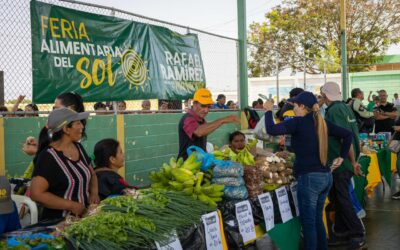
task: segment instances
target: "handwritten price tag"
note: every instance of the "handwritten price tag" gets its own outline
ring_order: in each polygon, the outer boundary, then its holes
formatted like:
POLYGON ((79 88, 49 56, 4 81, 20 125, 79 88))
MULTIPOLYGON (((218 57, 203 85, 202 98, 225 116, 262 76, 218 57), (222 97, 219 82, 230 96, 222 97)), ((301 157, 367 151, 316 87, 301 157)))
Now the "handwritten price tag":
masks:
POLYGON ((243 237, 243 241, 246 242, 256 239, 256 235, 254 221, 250 204, 248 200, 235 204, 236 208, 236 217, 238 221, 239 229, 240 233, 243 237))
POLYGON ((285 187, 281 187, 275 190, 278 200, 279 209, 281 214, 282 222, 284 223, 288 221, 293 218, 289 202, 289 200, 286 189, 285 187))
POLYGON ((221 231, 218 214, 217 211, 215 211, 208 214, 202 216, 202 220, 205 227, 206 240, 207 250, 223 250, 222 240, 221 235, 221 231))
POLYGON ((259 194, 258 198, 262 208, 263 213, 266 226, 266 230, 269 231, 273 228, 274 228, 274 210, 272 198, 270 193, 264 193, 260 195, 259 194))
POLYGON ((297 187, 297 182, 293 182, 290 186, 291 191, 295 206, 296 214, 296 216, 299 216, 300 212, 299 214, 298 204, 297 189, 298 185, 297 187))
POLYGON ((162 243, 156 242, 155 243, 158 250, 182 250, 182 247, 178 237, 176 231, 174 231, 170 238, 169 237, 168 241, 162 243))

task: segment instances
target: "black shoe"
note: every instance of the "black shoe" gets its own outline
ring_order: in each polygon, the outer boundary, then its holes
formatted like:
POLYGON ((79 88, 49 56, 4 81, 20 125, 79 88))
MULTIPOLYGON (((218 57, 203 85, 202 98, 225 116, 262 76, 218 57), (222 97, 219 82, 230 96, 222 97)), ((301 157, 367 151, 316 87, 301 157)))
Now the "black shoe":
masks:
POLYGON ((394 200, 400 200, 400 191, 398 192, 394 194, 393 194, 391 198, 394 200))
POLYGON ((333 234, 329 236, 328 242, 328 246, 338 246, 349 245, 350 243, 350 238, 347 236, 337 236, 333 234))
POLYGON ((356 240, 352 239, 350 244, 349 248, 346 249, 351 250, 364 250, 368 249, 368 247, 366 242, 363 238, 363 240, 356 240))

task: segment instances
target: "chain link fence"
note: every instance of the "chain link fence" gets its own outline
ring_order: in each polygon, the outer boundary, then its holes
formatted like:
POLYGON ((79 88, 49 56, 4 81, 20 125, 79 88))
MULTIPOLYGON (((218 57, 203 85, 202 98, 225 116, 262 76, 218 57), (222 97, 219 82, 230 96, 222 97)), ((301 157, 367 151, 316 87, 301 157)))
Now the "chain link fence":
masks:
MULTIPOLYGON (((221 93, 225 93, 227 100, 238 101, 238 66, 237 51, 238 41, 234 39, 213 34, 184 26, 157 20, 109 7, 68 0, 42 0, 42 2, 91 13, 110 16, 164 27, 176 32, 184 34, 190 32, 198 35, 205 73, 207 86, 212 92, 215 97, 221 93)), ((30 0, 1 0, 0 5, 0 32, 1 36, 0 43, 0 71, 4 76, 4 98, 5 106, 11 111, 19 96, 26 96, 19 106, 22 111, 26 105, 32 102, 32 60, 30 10, 30 0)), ((126 110, 141 110, 143 105, 150 105, 151 110, 167 112, 173 110, 181 110, 185 108, 186 103, 182 101, 170 100, 136 100, 124 102, 126 110)), ((95 106, 106 106, 107 110, 115 111, 117 106, 124 107, 118 103, 107 103, 85 103, 86 110, 94 110, 95 106)), ((51 111, 54 104, 45 104, 38 107, 40 111, 51 111)))

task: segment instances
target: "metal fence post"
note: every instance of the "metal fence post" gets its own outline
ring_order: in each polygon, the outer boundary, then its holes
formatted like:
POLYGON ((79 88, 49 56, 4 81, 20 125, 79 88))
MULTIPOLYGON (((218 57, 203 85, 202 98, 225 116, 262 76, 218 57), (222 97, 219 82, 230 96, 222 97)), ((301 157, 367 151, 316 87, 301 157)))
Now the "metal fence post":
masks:
POLYGON ((304 82, 303 87, 305 91, 306 89, 306 69, 307 65, 306 67, 307 62, 307 58, 305 53, 304 62, 304 82))
POLYGON ((347 75, 347 56, 346 35, 346 0, 341 0, 340 5, 340 19, 341 39, 341 58, 342 78, 342 94, 344 101, 348 96, 347 75))
POLYGON ((238 28, 239 50, 239 58, 238 65, 239 63, 240 87, 239 91, 240 95, 240 105, 242 109, 248 106, 248 82, 247 75, 248 77, 247 61, 247 40, 246 17, 246 0, 237 0, 238 22, 238 28))
POLYGON ((279 103, 279 98, 280 100, 279 95, 279 53, 280 52, 276 51, 276 80, 277 96, 277 103, 279 103))
POLYGON ((4 104, 4 71, 0 71, 0 106, 3 106, 4 104))

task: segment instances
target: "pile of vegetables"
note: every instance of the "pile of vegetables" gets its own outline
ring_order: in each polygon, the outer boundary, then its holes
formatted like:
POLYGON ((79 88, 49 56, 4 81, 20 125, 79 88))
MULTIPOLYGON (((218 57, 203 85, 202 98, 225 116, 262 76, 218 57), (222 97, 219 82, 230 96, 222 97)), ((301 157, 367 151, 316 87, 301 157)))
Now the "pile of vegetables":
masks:
MULTIPOLYGON (((256 165, 261 171, 265 183, 264 190, 268 191, 275 189, 281 185, 289 184, 294 178, 293 175, 293 164, 291 160, 292 156, 288 154, 287 157, 288 161, 275 155, 267 157, 263 156, 258 157, 256 161, 256 165)), ((286 155, 280 154, 282 157, 286 155)))
POLYGON ((162 243, 167 241, 174 229, 178 232, 199 222, 202 214, 206 213, 210 211, 210 207, 181 192, 157 190, 148 189, 139 191, 138 197, 128 196, 121 196, 109 198, 103 201, 95 213, 78 221, 73 223, 64 230, 63 235, 76 249, 90 250, 99 249, 109 250, 118 249, 155 248, 155 241, 162 243))
POLYGON ((249 197, 251 198, 255 198, 259 195, 263 193, 264 187, 265 185, 263 176, 261 171, 259 167, 253 166, 245 166, 244 169, 244 178, 249 197))
POLYGON ((226 186, 223 190, 224 198, 228 200, 242 200, 247 198, 248 194, 243 177, 244 173, 242 165, 236 162, 230 161, 218 161, 213 169, 213 176, 212 183, 220 184, 226 186))
POLYGON ((216 207, 218 202, 222 200, 224 185, 211 184, 210 180, 211 180, 210 172, 206 173, 200 171, 201 161, 197 161, 197 157, 194 151, 185 162, 181 157, 177 162, 175 158, 171 158, 169 164, 164 163, 160 171, 152 171, 149 177, 152 182, 151 187, 155 189, 168 190, 181 191, 188 195, 190 195, 195 199, 197 199, 212 207, 216 207))
POLYGON ((229 160, 233 161, 238 162, 244 166, 253 166, 255 165, 255 161, 254 157, 250 152, 250 150, 256 146, 258 142, 255 138, 254 140, 249 140, 248 142, 243 149, 236 153, 231 149, 228 147, 226 148, 222 151, 214 151, 213 153, 215 157, 215 159, 220 160, 229 160))
POLYGON ((62 237, 57 237, 51 234, 46 234, 42 233, 32 234, 25 233, 25 235, 8 237, 6 242, 0 241, 0 249, 19 250, 42 249, 65 249, 65 243, 62 237))

